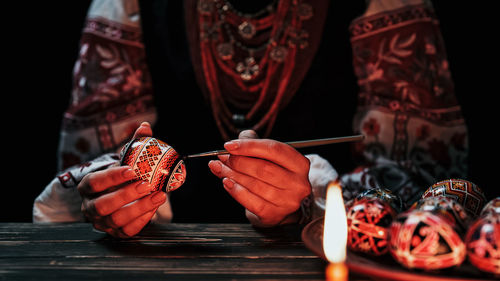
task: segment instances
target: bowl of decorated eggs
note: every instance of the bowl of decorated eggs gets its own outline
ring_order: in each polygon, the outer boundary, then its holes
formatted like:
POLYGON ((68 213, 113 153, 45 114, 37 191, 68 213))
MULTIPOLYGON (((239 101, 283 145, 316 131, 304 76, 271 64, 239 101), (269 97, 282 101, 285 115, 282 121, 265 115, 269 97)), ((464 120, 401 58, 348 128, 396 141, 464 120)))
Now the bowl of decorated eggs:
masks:
POLYGON ((369 256, 379 261, 389 257, 398 264, 415 273, 421 272, 448 273, 452 271, 475 271, 472 276, 483 276, 494 279, 500 277, 500 196, 488 202, 484 194, 478 186, 469 181, 461 179, 447 179, 436 183, 427 188, 419 200, 406 209, 401 201, 387 189, 373 189, 359 195, 348 203, 346 210, 348 229, 348 249, 353 252, 369 256))

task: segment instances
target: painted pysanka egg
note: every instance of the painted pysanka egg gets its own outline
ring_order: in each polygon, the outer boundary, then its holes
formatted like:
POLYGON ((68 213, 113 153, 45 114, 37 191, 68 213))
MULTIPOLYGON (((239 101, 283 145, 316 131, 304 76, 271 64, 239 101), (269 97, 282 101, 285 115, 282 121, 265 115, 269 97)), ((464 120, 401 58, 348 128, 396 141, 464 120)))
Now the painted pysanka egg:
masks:
POLYGON ((471 221, 470 217, 464 209, 463 206, 451 198, 442 196, 436 197, 430 197, 419 200, 412 208, 418 210, 425 211, 445 216, 455 224, 459 227, 460 233, 458 234, 463 235, 471 221))
POLYGON ((467 251, 468 259, 474 266, 483 271, 496 274, 500 274, 500 214, 488 214, 475 220, 474 222, 470 227, 466 235, 465 240, 467 251))
POLYGON ((392 221, 396 215, 396 211, 386 202, 379 198, 371 197, 364 197, 353 201, 346 214, 347 215, 348 235, 347 245, 351 250, 374 255, 382 255, 387 253, 388 233, 388 229, 392 221))
POLYGON ((500 215, 500 197, 496 197, 488 202, 483 208, 480 215, 483 216, 491 214, 495 214, 500 215))
POLYGON ((426 190, 422 196, 422 199, 430 197, 442 196, 451 198, 462 205, 471 217, 477 217, 480 213, 483 207, 486 202, 486 198, 482 190, 475 184, 469 181, 461 179, 449 179, 441 181, 434 184, 426 190))
POLYGON ((466 256, 466 251, 465 244, 461 238, 457 231, 457 226, 445 216, 426 211, 417 210, 413 209, 398 215, 393 221, 390 227, 390 236, 389 251, 395 260, 407 268, 413 268, 425 270, 434 270, 447 268, 460 265, 464 260, 466 256))
POLYGON ((381 188, 373 188, 365 191, 361 193, 357 196, 357 200, 358 199, 366 197, 371 197, 378 198, 388 203, 397 213, 402 212, 406 208, 404 203, 402 199, 397 195, 390 190, 389 189, 381 188))
POLYGON ((124 146, 121 152, 121 165, 128 165, 135 171, 137 178, 148 182, 153 186, 155 191, 160 190, 167 192, 173 191, 181 186, 184 182, 186 178, 186 170, 184 162, 180 156, 171 146, 164 142, 155 138, 149 137, 141 137, 133 140, 124 146))

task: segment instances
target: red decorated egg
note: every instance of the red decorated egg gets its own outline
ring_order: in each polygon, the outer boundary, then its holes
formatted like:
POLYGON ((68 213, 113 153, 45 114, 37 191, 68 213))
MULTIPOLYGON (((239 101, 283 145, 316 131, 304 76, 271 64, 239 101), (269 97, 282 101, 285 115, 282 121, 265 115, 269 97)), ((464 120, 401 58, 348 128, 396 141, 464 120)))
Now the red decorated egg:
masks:
POLYGON ((154 188, 154 190, 161 190, 165 192, 170 192, 180 187, 184 182, 186 178, 186 170, 184 162, 178 153, 168 144, 160 140, 150 137, 142 137, 133 140, 123 147, 121 154, 121 165, 129 165, 134 171, 139 179, 149 182, 154 188))
POLYGON ((419 200, 414 207, 414 209, 430 212, 444 216, 454 224, 458 226, 460 231, 460 235, 465 234, 467 227, 470 223, 470 218, 467 213, 464 209, 463 206, 451 198, 442 196, 436 197, 430 197, 419 200))
POLYGON ((493 199, 486 204, 481 212, 481 216, 483 216, 491 214, 495 214, 500 215, 500 197, 498 197, 493 199))
POLYGON ((427 189, 422 196, 422 199, 430 197, 442 196, 451 198, 461 204, 472 218, 477 217, 480 213, 483 207, 486 202, 486 198, 483 192, 478 186, 471 182, 466 180, 460 179, 449 179, 447 180, 439 181, 427 189))
POLYGON ((473 223, 466 234, 465 241, 467 249, 468 258, 471 264, 483 271, 496 274, 500 274, 500 215, 496 214, 489 214, 491 215, 482 216, 473 223))
POLYGON ((370 197, 366 197, 355 200, 349 208, 347 212, 348 236, 347 246, 352 250, 374 255, 381 255, 387 253, 388 233, 388 229, 396 214, 395 210, 386 202, 378 198, 370 197))
POLYGON ((358 199, 366 197, 371 197, 378 198, 386 202, 397 212, 402 212, 406 208, 404 203, 401 198, 390 190, 389 189, 379 188, 372 188, 360 193, 357 197, 358 199))
POLYGON ((410 210, 397 216, 393 221, 390 228, 390 236, 389 251, 396 261, 408 268, 413 268, 425 270, 434 270, 447 268, 460 265, 466 257, 466 251, 465 244, 458 233, 455 225, 445 217, 431 212, 416 210, 410 210))

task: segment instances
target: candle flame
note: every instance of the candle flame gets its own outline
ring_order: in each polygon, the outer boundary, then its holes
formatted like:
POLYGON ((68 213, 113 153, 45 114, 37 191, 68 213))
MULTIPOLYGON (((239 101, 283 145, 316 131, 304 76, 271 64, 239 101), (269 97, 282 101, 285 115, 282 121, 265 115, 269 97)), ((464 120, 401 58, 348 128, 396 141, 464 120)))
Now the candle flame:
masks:
POLYGON ((324 223, 323 242, 323 248, 326 257, 329 262, 336 263, 344 262, 346 258, 347 230, 347 221, 345 208, 343 200, 341 187, 338 182, 329 182, 327 189, 324 223))

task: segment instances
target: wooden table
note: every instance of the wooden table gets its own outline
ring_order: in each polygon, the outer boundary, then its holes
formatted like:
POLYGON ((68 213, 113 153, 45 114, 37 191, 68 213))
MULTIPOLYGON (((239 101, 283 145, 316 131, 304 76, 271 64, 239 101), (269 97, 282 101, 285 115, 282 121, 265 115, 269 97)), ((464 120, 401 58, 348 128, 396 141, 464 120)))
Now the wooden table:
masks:
MULTIPOLYGON (((291 226, 261 230, 256 229, 247 224, 181 224, 151 225, 145 228, 141 234, 135 238, 124 240, 115 239, 93 229, 92 225, 83 223, 69 224, 0 223, 0 280, 127 280, 242 280, 324 280, 324 271, 326 263, 305 247, 300 237, 301 228, 291 226)), ((352 275, 350 279, 363 280, 352 275)))

